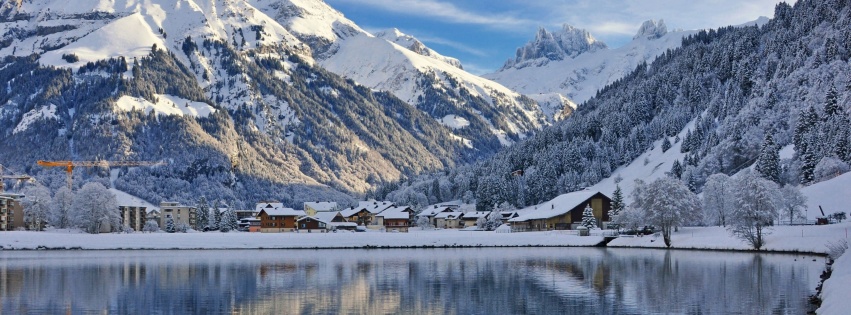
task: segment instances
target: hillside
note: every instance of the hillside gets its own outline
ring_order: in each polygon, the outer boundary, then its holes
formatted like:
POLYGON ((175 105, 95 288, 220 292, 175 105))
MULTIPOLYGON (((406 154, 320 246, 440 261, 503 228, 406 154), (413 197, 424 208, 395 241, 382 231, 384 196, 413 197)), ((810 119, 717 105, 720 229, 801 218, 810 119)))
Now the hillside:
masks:
MULTIPOLYGON (((352 194, 363 192, 376 184, 487 157, 506 144, 541 125, 527 120, 512 120, 506 117, 527 117, 491 104, 461 88, 451 91, 466 98, 451 100, 453 106, 468 108, 465 113, 448 110, 443 116, 435 116, 389 93, 365 86, 327 70, 317 59, 306 32, 322 32, 322 21, 281 24, 266 12, 273 6, 327 6, 319 1, 106 1, 92 0, 68 2, 43 0, 0 3, 0 76, 7 84, 0 92, 0 162, 32 175, 54 188, 62 184, 62 172, 35 167, 35 160, 161 160, 170 163, 164 167, 121 169, 114 187, 154 203, 164 200, 193 202, 203 195, 249 204, 262 199, 278 199, 293 206, 306 200, 327 199, 348 203, 352 194), (451 114, 466 117, 472 127, 446 126, 438 119, 451 114)), ((104 180, 108 171, 79 169, 75 172, 77 186, 88 180, 104 180)), ((420 55, 381 39, 387 45, 460 71, 442 61, 420 55)), ((449 95, 436 90, 428 94, 440 98, 449 95)))
MULTIPOLYGON (((731 27, 699 32, 684 39, 682 47, 666 52, 649 64, 641 64, 626 76, 605 87, 567 119, 543 130, 528 140, 506 149, 492 159, 440 175, 428 176, 376 191, 376 195, 401 200, 477 198, 480 207, 506 202, 518 207, 537 204, 563 193, 594 185, 613 176, 630 163, 645 163, 643 159, 667 139, 682 156, 673 158, 681 168, 672 173, 673 164, 660 164, 657 172, 674 174, 699 192, 706 178, 715 173, 733 174, 755 162, 767 134, 772 136, 777 149, 793 145, 795 153, 782 161, 781 183, 809 185, 824 179, 835 169, 841 169, 851 161, 848 152, 851 86, 849 78, 851 47, 844 39, 851 35, 851 9, 847 2, 799 1, 793 6, 777 4, 774 19, 761 26, 731 27)), ((661 163, 651 156, 647 163, 661 163)))

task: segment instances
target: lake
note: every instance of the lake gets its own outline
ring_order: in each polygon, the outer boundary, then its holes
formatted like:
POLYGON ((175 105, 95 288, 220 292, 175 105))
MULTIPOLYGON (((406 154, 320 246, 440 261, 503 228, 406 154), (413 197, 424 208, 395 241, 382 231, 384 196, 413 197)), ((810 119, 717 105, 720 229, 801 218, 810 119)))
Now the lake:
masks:
POLYGON ((809 308, 806 296, 813 294, 824 266, 824 258, 804 255, 607 248, 470 248, 462 249, 288 250, 117 251, 0 251, 0 314, 231 314, 600 314, 804 314, 809 308))

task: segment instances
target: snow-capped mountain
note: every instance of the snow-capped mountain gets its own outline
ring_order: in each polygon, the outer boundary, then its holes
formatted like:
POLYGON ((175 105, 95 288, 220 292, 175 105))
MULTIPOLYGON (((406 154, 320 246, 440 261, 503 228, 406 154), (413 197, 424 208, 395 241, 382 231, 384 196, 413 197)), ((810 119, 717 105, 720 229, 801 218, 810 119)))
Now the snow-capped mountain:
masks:
POLYGON ((644 23, 632 41, 621 47, 610 49, 603 43, 593 38, 587 31, 565 25, 560 32, 551 33, 541 28, 535 39, 518 49, 516 58, 507 61, 505 67, 494 73, 483 76, 501 83, 538 101, 550 117, 556 116, 591 98, 603 87, 621 78, 635 69, 641 63, 650 62, 665 51, 680 46, 683 37, 695 33, 694 31, 679 31, 669 32, 664 22, 651 20, 644 23), (558 103, 558 99, 565 99, 563 103, 558 103))
POLYGON ((471 122, 469 126, 455 132, 461 137, 471 140, 474 147, 489 146, 487 137, 497 136, 501 143, 507 144, 548 123, 535 102, 500 84, 464 71, 454 59, 443 57, 412 37, 395 31, 383 32, 375 36, 365 31, 323 2, 314 0, 290 0, 268 1, 251 0, 254 5, 274 18, 289 31, 312 49, 312 56, 324 68, 376 90, 389 92, 406 102, 416 106, 440 121, 449 116, 459 116, 471 122))
POLYGON ((414 37, 410 35, 403 33, 396 28, 379 32, 374 34, 376 37, 384 39, 390 42, 406 48, 416 53, 424 56, 433 58, 437 60, 442 61, 463 70, 461 62, 455 58, 444 56, 432 49, 428 47, 423 43, 414 37))
POLYGON ((38 0, 0 2, 0 77, 6 79, 6 89, 0 89, 0 160, 45 180, 59 173, 31 166, 38 159, 168 160, 168 167, 122 170, 114 182, 117 188, 155 203, 163 199, 190 202, 202 195, 254 203, 259 198, 276 198, 290 205, 318 198, 347 202, 348 197, 338 192, 362 192, 376 184, 485 157, 545 123, 535 102, 490 81, 469 74, 412 38, 401 35, 393 42, 370 35, 319 0, 145 0, 82 0, 78 1, 38 0))

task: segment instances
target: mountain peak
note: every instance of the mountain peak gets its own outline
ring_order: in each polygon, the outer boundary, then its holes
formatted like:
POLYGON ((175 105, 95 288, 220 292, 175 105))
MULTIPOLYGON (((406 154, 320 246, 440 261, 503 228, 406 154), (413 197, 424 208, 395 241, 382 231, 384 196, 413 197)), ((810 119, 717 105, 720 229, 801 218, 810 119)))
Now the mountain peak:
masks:
POLYGON ((657 20, 659 21, 650 20, 643 22, 637 33, 633 39, 645 38, 650 39, 657 39, 667 34, 668 32, 667 27, 663 19, 657 20))
POLYGON ((441 55, 436 51, 428 47, 414 36, 406 34, 395 28, 381 31, 374 34, 375 37, 380 38, 403 47, 417 54, 445 62, 459 69, 463 69, 461 62, 458 59, 441 55))
POLYGON ((607 48, 606 44, 597 40, 586 30, 577 28, 565 23, 559 31, 551 32, 542 27, 538 29, 534 40, 517 49, 515 58, 508 61, 504 68, 517 66, 522 67, 534 61, 534 63, 544 63, 551 61, 563 60, 567 58, 573 58, 583 53, 607 48))

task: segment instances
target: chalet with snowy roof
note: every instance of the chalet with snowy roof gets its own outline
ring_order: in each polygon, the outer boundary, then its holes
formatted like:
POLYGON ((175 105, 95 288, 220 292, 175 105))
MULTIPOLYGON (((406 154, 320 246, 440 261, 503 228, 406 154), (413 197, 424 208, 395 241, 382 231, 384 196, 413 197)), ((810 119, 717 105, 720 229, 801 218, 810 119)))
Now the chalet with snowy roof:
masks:
POLYGON ((396 206, 391 202, 370 200, 372 201, 361 201, 358 206, 342 210, 341 212, 348 222, 354 222, 359 225, 366 226, 370 228, 378 229, 383 226, 383 222, 379 222, 376 218, 376 215, 387 209, 396 206))
POLYGON ((264 233, 294 232, 296 229, 296 223, 297 219, 305 215, 304 211, 291 209, 292 208, 273 208, 263 207, 260 211, 258 217, 261 221, 260 231, 264 233))
POLYGON ((492 213, 489 211, 473 211, 464 213, 461 219, 461 227, 469 227, 476 226, 479 218, 486 218, 492 213))
POLYGON ((518 211, 518 216, 509 220, 513 231, 537 231, 574 229, 581 223, 584 209, 589 206, 593 209, 594 216, 597 220, 599 226, 603 227, 604 223, 610 221, 608 213, 611 208, 611 198, 598 191, 584 190, 561 195, 547 202, 531 207, 526 208, 518 211))
POLYGON ((500 212, 500 214, 502 217, 501 219, 503 223, 508 223, 509 221, 510 220, 519 216, 519 215, 518 211, 504 211, 500 212))
POLYGON ((333 212, 338 210, 338 204, 335 202, 304 202, 303 206, 305 213, 309 216, 316 216, 317 213, 322 212, 333 212))
POLYGON ((334 230, 355 230, 357 226, 357 223, 347 221, 340 211, 335 211, 333 212, 318 212, 314 217, 322 221, 327 223, 334 230))
POLYGON ((438 228, 449 229, 456 229, 461 227, 461 217, 464 213, 458 212, 451 211, 453 212, 440 212, 434 216, 435 222, 434 226, 438 228))
POLYGON ((437 226, 435 221, 435 217, 438 213, 447 212, 455 212, 454 207, 450 205, 433 205, 424 209, 418 214, 416 215, 417 219, 420 217, 425 217, 429 218, 429 223, 433 226, 437 226))
POLYGON ((401 206, 403 207, 392 207, 387 209, 376 215, 377 221, 382 222, 386 231, 390 231, 407 232, 411 224, 411 221, 414 217, 414 210, 409 207, 401 206))
POLYGON ((311 233, 324 233, 330 230, 331 226, 326 222, 317 218, 310 216, 305 216, 300 218, 296 220, 297 231, 300 233, 304 232, 311 233))

